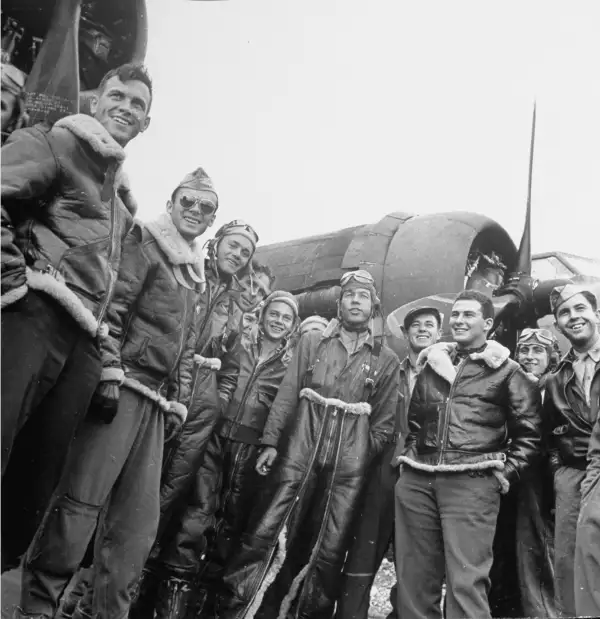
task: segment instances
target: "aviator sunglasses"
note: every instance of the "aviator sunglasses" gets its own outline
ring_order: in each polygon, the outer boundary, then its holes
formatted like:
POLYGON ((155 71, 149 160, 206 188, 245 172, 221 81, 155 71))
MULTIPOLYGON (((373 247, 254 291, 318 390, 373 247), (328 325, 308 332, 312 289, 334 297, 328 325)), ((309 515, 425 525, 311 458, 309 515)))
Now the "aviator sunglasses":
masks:
POLYGON ((188 210, 192 208, 198 203, 202 215, 207 216, 212 215, 217 209, 216 204, 210 200, 203 198, 197 198, 188 196, 184 194, 180 197, 178 201, 181 206, 184 210, 188 210))

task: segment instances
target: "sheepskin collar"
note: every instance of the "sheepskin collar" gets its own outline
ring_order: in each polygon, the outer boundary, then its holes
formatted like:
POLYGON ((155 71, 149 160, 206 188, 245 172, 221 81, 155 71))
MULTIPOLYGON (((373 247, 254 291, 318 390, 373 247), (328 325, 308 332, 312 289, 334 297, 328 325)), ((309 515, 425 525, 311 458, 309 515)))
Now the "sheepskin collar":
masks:
MULTIPOLYGON (((417 370, 420 371, 428 364, 434 372, 452 384, 457 373, 452 361, 452 357, 458 346, 454 343, 449 343, 443 342, 432 345, 421 352, 417 360, 417 370)), ((510 351, 499 343, 493 340, 489 340, 485 349, 481 352, 469 354, 469 358, 475 361, 481 360, 493 369, 497 369, 503 365, 510 357, 510 351)))
POLYGON ((123 161, 126 155, 124 150, 95 118, 86 114, 74 114, 59 119, 54 125, 54 127, 61 127, 66 129, 82 140, 86 141, 97 153, 106 158, 112 158, 119 162, 123 161))
POLYGON ((146 227, 155 239, 160 248, 166 255, 172 265, 191 265, 198 274, 204 276, 204 257, 202 248, 197 238, 191 245, 183 238, 175 226, 169 213, 163 213, 154 221, 147 223, 146 227))

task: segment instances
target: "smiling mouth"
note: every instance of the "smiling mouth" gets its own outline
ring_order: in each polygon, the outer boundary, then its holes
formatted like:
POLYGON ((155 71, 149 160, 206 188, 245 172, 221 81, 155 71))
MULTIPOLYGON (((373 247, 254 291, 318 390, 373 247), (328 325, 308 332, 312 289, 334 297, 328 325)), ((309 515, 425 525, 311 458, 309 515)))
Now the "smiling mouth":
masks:
POLYGON ((198 225, 201 223, 200 220, 193 218, 184 216, 183 219, 189 223, 190 223, 193 225, 198 225))
POLYGON ((128 127, 132 125, 133 123, 127 119, 121 116, 113 116, 112 119, 116 123, 122 126, 126 126, 128 127))

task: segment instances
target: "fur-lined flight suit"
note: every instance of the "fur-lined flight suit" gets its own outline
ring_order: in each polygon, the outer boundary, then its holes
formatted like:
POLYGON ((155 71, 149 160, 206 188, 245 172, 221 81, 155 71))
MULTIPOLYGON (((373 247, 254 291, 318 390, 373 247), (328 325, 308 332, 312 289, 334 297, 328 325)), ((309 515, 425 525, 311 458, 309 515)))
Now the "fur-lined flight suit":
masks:
POLYGON ((117 412, 112 420, 88 416, 77 436, 56 496, 27 554, 24 566, 21 604, 22 614, 53 616, 65 588, 82 561, 96 527, 91 593, 84 606, 96 619, 120 619, 127 616, 134 586, 138 580, 155 538, 158 526, 160 480, 163 451, 165 414, 174 414, 185 420, 190 394, 196 337, 195 322, 198 301, 204 282, 202 255, 194 251, 178 232, 168 214, 154 222, 135 227, 127 238, 115 294, 107 315, 109 335, 103 347, 103 380, 122 380, 117 412))
POLYGON ((2 338, 2 490, 3 568, 15 564, 32 539, 59 479, 76 428, 84 415, 100 378, 102 366, 97 338, 106 330, 101 327, 114 287, 121 257, 121 244, 132 224, 135 206, 120 169, 126 153, 95 118, 81 114, 62 118, 51 127, 41 124, 14 132, 2 147, 2 338))
MULTIPOLYGON (((394 490, 398 475, 398 469, 394 464, 396 455, 400 455, 408 432, 407 414, 411 395, 411 383, 409 379, 411 368, 410 360, 407 356, 400 364, 400 386, 393 439, 373 461, 368 472, 363 493, 361 507, 355 515, 352 540, 344 568, 344 579, 341 593, 336 609, 336 619, 367 619, 369 610, 371 589, 380 566, 393 540, 394 524, 394 490)), ((397 590, 395 584, 390 591, 390 602, 393 608, 388 619, 396 617, 397 590)))
POLYGON ((253 617, 265 596, 263 610, 265 616, 330 617, 339 594, 341 576, 351 525, 369 464, 386 446, 393 430, 398 393, 398 359, 393 352, 370 334, 359 350, 350 355, 340 337, 341 326, 333 320, 323 333, 309 332, 302 336, 273 406, 262 436, 262 445, 276 447, 278 455, 238 551, 227 568, 224 580, 226 593, 221 600, 220 616, 224 619, 253 617))

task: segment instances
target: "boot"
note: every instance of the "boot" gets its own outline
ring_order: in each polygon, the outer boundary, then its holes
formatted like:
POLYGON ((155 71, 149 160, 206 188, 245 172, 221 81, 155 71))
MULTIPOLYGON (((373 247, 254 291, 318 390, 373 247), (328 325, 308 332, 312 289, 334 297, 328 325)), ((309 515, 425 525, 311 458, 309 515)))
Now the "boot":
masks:
POLYGON ((157 599, 155 609, 154 619, 186 619, 187 612, 191 609, 194 592, 191 580, 171 576, 161 581, 158 588, 157 599))
POLYGON ((81 599, 85 594, 89 586, 89 568, 85 568, 77 571, 74 578, 75 582, 73 587, 68 594, 65 594, 64 600, 63 600, 57 616, 66 619, 72 619, 73 615, 78 604, 81 599))
POLYGON ((154 614, 154 609, 157 602, 157 593, 161 579, 160 571, 156 569, 152 569, 147 566, 143 571, 135 592, 132 597, 132 601, 128 617, 131 619, 152 619, 154 614))

